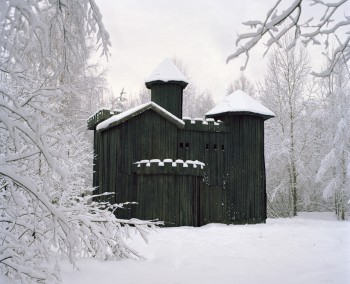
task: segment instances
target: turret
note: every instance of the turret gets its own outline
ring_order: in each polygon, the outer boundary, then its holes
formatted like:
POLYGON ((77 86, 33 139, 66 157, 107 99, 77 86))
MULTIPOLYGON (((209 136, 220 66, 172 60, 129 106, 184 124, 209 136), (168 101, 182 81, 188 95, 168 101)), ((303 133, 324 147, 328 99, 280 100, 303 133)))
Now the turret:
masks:
POLYGON ((186 78, 170 59, 166 59, 162 61, 145 81, 146 87, 151 90, 151 100, 179 118, 182 119, 183 91, 183 89, 187 86, 188 82, 187 78, 186 78))
POLYGON ((246 94, 242 90, 237 90, 227 97, 206 114, 206 118, 215 118, 223 121, 229 130, 226 143, 228 145, 225 149, 226 161, 226 182, 225 186, 227 191, 227 214, 228 222, 237 223, 256 223, 265 222, 266 218, 266 182, 264 152, 264 120, 274 117, 274 113, 246 94))

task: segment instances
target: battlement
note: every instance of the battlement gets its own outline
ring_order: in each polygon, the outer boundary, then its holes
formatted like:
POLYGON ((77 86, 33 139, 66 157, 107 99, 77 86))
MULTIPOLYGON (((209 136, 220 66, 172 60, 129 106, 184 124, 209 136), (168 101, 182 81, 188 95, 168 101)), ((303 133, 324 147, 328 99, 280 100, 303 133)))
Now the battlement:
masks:
POLYGON ((185 117, 182 119, 185 123, 185 127, 184 130, 198 131, 215 132, 229 132, 229 130, 227 126, 223 121, 219 120, 216 121, 212 118, 202 119, 204 118, 195 118, 193 119, 189 117, 185 117))
POLYGON ((179 159, 174 161, 171 159, 166 159, 162 160, 156 159, 149 160, 144 160, 138 161, 133 164, 133 172, 137 174, 162 174, 179 175, 183 175, 204 176, 204 171, 205 164, 197 160, 196 161, 188 160, 184 161, 179 159))
POLYGON ((118 109, 112 111, 106 108, 102 108, 104 109, 101 109, 94 114, 88 118, 87 123, 89 131, 90 130, 94 130, 97 125, 98 124, 103 121, 109 118, 114 115, 116 115, 122 112, 122 111, 118 109))

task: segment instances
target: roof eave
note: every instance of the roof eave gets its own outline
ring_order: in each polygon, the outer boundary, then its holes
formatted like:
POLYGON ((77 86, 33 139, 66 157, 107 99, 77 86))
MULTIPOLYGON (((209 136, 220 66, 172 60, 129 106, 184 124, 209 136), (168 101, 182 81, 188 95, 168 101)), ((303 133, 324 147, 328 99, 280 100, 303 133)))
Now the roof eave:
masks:
POLYGON ((205 117, 208 118, 214 118, 221 117, 227 115, 234 115, 232 116, 241 115, 246 115, 257 116, 261 117, 265 120, 275 117, 274 115, 270 115, 258 113, 247 111, 228 112, 230 111, 226 112, 210 114, 206 114, 205 117))
POLYGON ((146 87, 149 89, 151 89, 152 86, 158 84, 165 84, 170 83, 180 85, 184 90, 188 84, 187 82, 183 81, 169 80, 171 81, 156 80, 154 81, 145 82, 146 87))

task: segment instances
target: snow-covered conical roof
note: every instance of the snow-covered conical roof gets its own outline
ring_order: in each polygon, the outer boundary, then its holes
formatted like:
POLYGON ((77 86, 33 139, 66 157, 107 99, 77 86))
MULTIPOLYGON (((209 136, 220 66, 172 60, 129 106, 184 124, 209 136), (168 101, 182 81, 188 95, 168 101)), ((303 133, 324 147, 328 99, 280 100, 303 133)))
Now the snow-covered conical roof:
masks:
POLYGON ((145 80, 145 81, 147 88, 150 83, 159 81, 162 82, 183 82, 185 87, 188 83, 188 80, 176 66, 171 59, 167 58, 166 57, 154 70, 145 80))
POLYGON ((247 94, 241 90, 236 90, 231 94, 227 96, 212 109, 208 112, 206 114, 207 117, 214 117, 218 115, 226 114, 231 113, 247 113, 256 114, 264 117, 265 119, 270 118, 275 116, 275 114, 256 100, 251 97, 247 94))

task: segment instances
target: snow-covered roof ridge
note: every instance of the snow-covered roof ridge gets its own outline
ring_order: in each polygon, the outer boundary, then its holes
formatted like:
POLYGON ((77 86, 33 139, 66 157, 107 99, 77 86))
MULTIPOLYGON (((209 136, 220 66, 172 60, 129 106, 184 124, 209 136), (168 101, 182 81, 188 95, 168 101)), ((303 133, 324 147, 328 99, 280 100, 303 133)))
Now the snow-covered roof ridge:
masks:
POLYGON ((151 82, 158 81, 166 82, 173 81, 188 83, 188 79, 183 74, 177 67, 170 58, 166 58, 161 62, 145 80, 146 84, 151 82))
POLYGON ((220 102, 216 106, 206 113, 206 116, 214 116, 219 114, 230 113, 241 112, 245 112, 257 114, 265 117, 266 118, 274 117, 276 115, 270 110, 241 90, 236 90, 231 94, 227 96, 220 102))
POLYGON ((113 116, 98 124, 96 128, 96 130, 102 130, 108 128, 113 125, 114 126, 124 122, 133 117, 149 109, 153 110, 162 116, 175 124, 180 127, 184 127, 185 123, 180 119, 165 109, 161 107, 157 104, 153 102, 149 102, 135 107, 131 109, 125 111, 119 114, 113 116))

